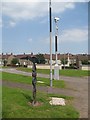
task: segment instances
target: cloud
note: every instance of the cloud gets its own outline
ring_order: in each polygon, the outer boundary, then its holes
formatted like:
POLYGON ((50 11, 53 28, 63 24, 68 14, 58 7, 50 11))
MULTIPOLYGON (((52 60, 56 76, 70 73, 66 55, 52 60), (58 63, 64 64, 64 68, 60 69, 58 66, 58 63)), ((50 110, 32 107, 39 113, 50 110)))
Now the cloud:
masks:
POLYGON ((14 27, 16 24, 17 23, 13 21, 9 21, 9 26, 14 27))
POLYGON ((32 42, 32 38, 29 38, 28 41, 30 44, 32 42))
POLYGON ((72 28, 74 29, 70 29, 62 31, 62 33, 60 37, 59 36, 60 41, 65 42, 81 42, 89 40, 88 39, 88 29, 86 28, 80 28, 82 29, 76 28, 72 28))
MULTIPOLYGON (((50 0, 53 2, 89 2, 89 0, 50 0)), ((10 0, 3 0, 3 2, 32 2, 32 0, 12 0, 14 1, 10 0)), ((40 0, 33 0, 33 2, 48 2, 48 0, 42 0, 44 1, 40 0)))
POLYGON ((56 2, 52 4, 52 7, 53 13, 62 13, 68 9, 74 9, 75 7, 75 3, 69 3, 71 2, 64 3, 66 2, 59 3, 61 2, 56 2))
POLYGON ((45 14, 46 12, 47 9, 44 8, 46 8, 46 4, 43 5, 43 7, 42 7, 42 3, 36 3, 34 4, 33 2, 29 3, 24 2, 26 3, 20 3, 17 2, 13 3, 3 3, 3 15, 7 16, 13 20, 15 21, 26 20, 33 20, 35 18, 40 17, 46 15, 42 13, 44 12, 45 14), (42 12, 41 10, 42 9, 42 12))
MULTIPOLYGON (((37 18, 44 17, 48 14, 49 9, 48 2, 42 3, 44 2, 38 2, 38 0, 34 0, 37 2, 4 2, 2 3, 3 9, 3 16, 6 16, 10 18, 10 21, 18 22, 22 20, 36 20, 37 18)), ((75 3, 62 3, 54 2, 56 3, 52 3, 52 7, 54 8, 53 11, 53 13, 61 13, 68 9, 74 9, 75 5, 75 3)), ((11 27, 12 26, 16 24, 11 23, 11 27)), ((18 0, 14 0, 16 1, 18 0)))
MULTIPOLYGON (((67 42, 72 43, 76 43, 86 41, 87 43, 88 39, 88 28, 86 27, 82 28, 76 28, 64 30, 61 32, 63 33, 59 33, 62 35, 58 36, 58 43, 63 42, 69 43, 67 42)), ((45 44, 50 44, 50 38, 48 37, 49 38, 44 38, 46 39, 42 41, 42 40, 39 42, 43 42, 45 44)), ((52 44, 56 43, 55 42, 55 36, 52 36, 52 44)))
POLYGON ((0 28, 3 26, 2 19, 0 16, 0 28))

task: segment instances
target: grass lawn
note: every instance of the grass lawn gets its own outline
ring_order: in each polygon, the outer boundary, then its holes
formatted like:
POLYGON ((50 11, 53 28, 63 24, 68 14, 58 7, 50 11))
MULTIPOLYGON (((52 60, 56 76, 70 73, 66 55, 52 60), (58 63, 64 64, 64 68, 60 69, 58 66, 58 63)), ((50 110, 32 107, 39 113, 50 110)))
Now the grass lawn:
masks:
MULTIPOLYGON (((28 84, 32 84, 32 77, 31 76, 27 76, 16 74, 9 73, 3 72, 2 73, 2 79, 5 80, 15 82, 25 83, 28 84)), ((40 86, 50 86, 50 80, 46 78, 37 78, 37 85, 40 86), (45 82, 43 83, 38 83, 38 81, 45 82)), ((66 87, 65 82, 62 80, 57 81, 59 80, 53 80, 53 87, 64 88, 66 87)))
POLYGON ((41 93, 39 91, 37 94, 37 101, 41 102, 43 104, 40 106, 34 107, 30 105, 29 107, 28 102, 30 101, 31 103, 32 99, 32 93, 29 91, 24 90, 20 89, 5 87, 3 87, 3 97, 2 95, 3 101, 3 109, 2 114, 3 118, 77 118, 79 117, 79 113, 77 111, 72 105, 73 104, 71 104, 73 100, 72 97, 56 95, 54 96, 60 97, 64 97, 66 100, 66 106, 52 106, 49 104, 50 98, 50 97, 55 95, 51 94, 41 93))
MULTIPOLYGON (((70 70, 66 69, 68 70, 61 70, 60 69, 59 74, 65 76, 77 77, 90 76, 90 69, 89 71, 83 70, 75 70, 77 69, 73 70, 70 70)), ((48 69, 37 69, 37 73, 48 74, 50 74, 50 70, 48 69)), ((17 68, 17 70, 25 71, 28 72, 32 72, 32 69, 30 68, 19 67, 21 68, 17 68)), ((53 73, 54 75, 54 71, 53 69, 53 73)))
POLYGON ((0 118, 2 118, 2 86, 0 86, 0 118))
POLYGON ((78 70, 74 69, 76 70, 62 70, 60 71, 60 75, 73 77, 79 77, 90 76, 90 71, 84 70, 78 70))
POLYGON ((2 80, 2 72, 0 72, 0 80, 2 80))

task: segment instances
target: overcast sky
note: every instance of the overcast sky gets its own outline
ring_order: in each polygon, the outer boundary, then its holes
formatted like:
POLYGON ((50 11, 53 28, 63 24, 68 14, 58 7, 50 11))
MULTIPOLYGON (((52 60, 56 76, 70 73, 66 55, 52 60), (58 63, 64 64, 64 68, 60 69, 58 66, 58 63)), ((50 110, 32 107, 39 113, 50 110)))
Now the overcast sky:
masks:
MULTIPOLYGON (((8 0, 4 0, 2 3, 2 18, 0 15, 0 32, 2 28, 2 52, 5 53, 9 53, 13 52, 14 54, 23 53, 30 53, 32 52, 36 54, 37 53, 50 53, 49 30, 49 6, 48 2, 40 2, 40 0, 35 0, 35 2, 30 2, 31 0, 28 0, 29 2, 23 2, 25 1, 21 2, 21 0, 13 0, 13 2, 10 2, 10 0, 7 1, 9 2, 5 2, 8 0)), ((73 54, 82 53, 87 53, 88 51, 88 3, 83 0, 81 1, 83 2, 71 2, 68 0, 69 2, 53 2, 56 0, 52 0, 52 25, 53 29, 52 36, 52 53, 55 53, 54 41, 55 31, 55 26, 54 17, 59 17, 60 19, 58 23, 58 29, 59 27, 58 36, 58 53, 66 53, 68 52, 73 54)), ((1 15, 1 10, 0 13, 1 15)))

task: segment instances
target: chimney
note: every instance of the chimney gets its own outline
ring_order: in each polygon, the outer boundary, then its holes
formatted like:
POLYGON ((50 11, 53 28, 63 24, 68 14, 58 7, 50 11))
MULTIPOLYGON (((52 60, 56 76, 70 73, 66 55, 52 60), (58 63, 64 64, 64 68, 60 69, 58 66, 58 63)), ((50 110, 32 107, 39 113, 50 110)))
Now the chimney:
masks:
POLYGON ((31 52, 32 57, 33 56, 33 52, 31 52))

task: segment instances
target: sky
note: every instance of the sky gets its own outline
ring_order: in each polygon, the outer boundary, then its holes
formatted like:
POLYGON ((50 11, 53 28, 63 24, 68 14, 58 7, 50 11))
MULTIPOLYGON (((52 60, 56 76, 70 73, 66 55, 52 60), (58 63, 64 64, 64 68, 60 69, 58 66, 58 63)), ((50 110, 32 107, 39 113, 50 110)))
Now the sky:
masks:
MULTIPOLYGON (((3 0, 3 1, 0 5, 1 7, 2 5, 2 9, 0 9, 0 52, 7 53, 12 53, 16 54, 25 53, 29 53, 33 52, 34 54, 41 53, 50 53, 50 40, 49 35, 50 37, 49 28, 49 6, 48 1, 46 2, 42 2, 39 0, 34 0, 32 3, 31 0, 13 0, 13 2, 10 0, 3 0)), ((88 53, 88 2, 84 0, 78 2, 67 0, 69 2, 63 2, 58 0, 58 3, 54 0, 52 0, 52 53, 55 54, 55 44, 54 40, 55 36, 55 24, 54 19, 55 17, 59 17, 58 26, 58 53, 69 53, 67 52, 74 54, 88 53)))

